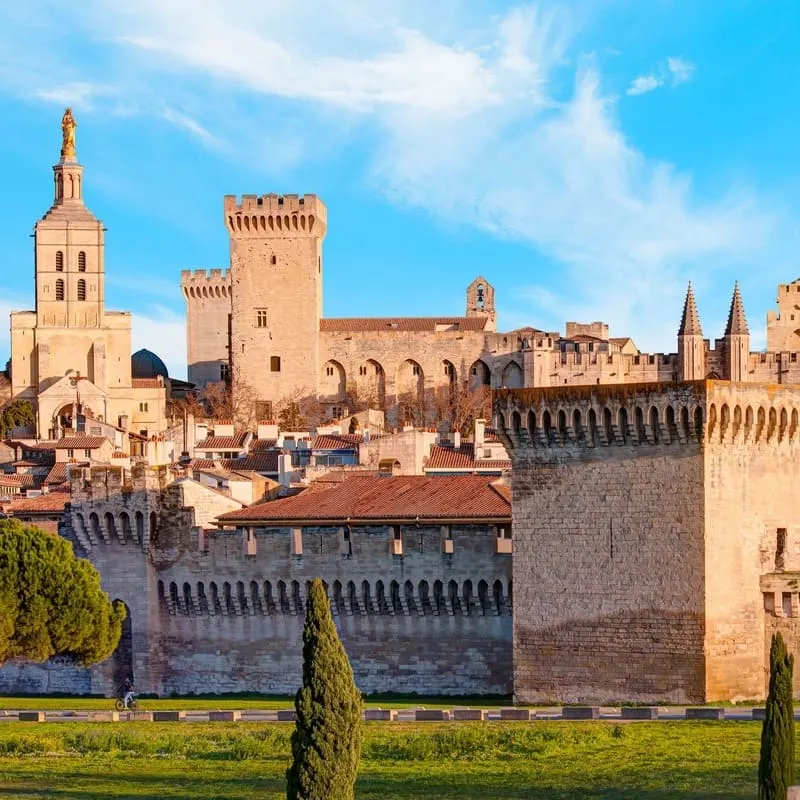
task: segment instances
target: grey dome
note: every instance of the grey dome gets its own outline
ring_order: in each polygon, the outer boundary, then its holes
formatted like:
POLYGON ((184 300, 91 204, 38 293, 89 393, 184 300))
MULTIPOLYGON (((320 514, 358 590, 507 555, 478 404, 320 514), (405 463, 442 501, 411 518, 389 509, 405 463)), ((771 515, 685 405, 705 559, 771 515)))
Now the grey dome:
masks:
POLYGON ((133 379, 151 379, 160 376, 166 379, 169 377, 167 368, 163 361, 154 353, 146 349, 141 349, 132 355, 131 360, 131 374, 133 379))

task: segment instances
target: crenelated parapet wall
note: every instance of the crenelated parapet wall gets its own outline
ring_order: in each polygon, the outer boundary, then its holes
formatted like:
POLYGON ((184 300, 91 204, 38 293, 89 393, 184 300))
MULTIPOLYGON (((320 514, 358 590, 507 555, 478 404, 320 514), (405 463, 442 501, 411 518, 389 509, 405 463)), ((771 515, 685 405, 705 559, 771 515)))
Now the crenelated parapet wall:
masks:
POLYGON ((243 195, 240 200, 235 196, 227 195, 224 199, 224 213, 226 226, 232 237, 239 238, 251 236, 261 238, 268 237, 277 238, 311 236, 321 238, 325 235, 327 220, 327 210, 323 202, 314 194, 299 195, 295 194, 280 195, 271 193, 262 196, 252 195, 243 195))
POLYGON ((208 269, 182 270, 181 275, 181 288, 187 301, 198 299, 226 299, 230 306, 231 280, 229 269, 208 269))
POLYGON ((123 467, 92 467, 71 471, 71 498, 68 521, 71 532, 87 554, 99 545, 115 542, 138 545, 143 551, 148 551, 158 527, 158 512, 161 494, 166 487, 169 479, 166 467, 153 467, 136 463, 130 470, 123 467))
POLYGON ((612 386, 573 387, 539 389, 500 390, 495 393, 494 408, 498 434, 508 450, 520 458, 541 451, 560 449, 572 454, 585 454, 598 448, 630 445, 641 448, 650 445, 682 445, 702 441, 704 429, 705 382, 690 382, 678 384, 647 383, 612 386))

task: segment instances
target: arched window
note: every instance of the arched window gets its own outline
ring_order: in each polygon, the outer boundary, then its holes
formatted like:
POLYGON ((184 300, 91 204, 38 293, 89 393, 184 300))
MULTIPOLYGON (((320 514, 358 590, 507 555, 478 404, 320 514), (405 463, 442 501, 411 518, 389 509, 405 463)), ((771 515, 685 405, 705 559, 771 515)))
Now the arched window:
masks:
POLYGON ((78 255, 78 272, 86 272, 86 254, 84 251, 80 251, 78 255))
POLYGON ((197 592, 197 598, 198 608, 200 615, 208 615, 210 612, 209 604, 204 585, 202 582, 198 582, 196 586, 197 592))
POLYGON ((484 299, 484 287, 482 283, 477 286, 477 305, 479 309, 483 309, 485 300, 484 299))
POLYGON ((64 268, 64 255, 62 251, 57 251, 55 255, 55 269, 59 272, 63 272, 64 268))
POLYGON ((64 283, 63 279, 56 279, 55 299, 58 301, 64 301, 64 283))
POLYGON ((77 301, 86 301, 86 281, 83 279, 79 279, 77 283, 77 301))

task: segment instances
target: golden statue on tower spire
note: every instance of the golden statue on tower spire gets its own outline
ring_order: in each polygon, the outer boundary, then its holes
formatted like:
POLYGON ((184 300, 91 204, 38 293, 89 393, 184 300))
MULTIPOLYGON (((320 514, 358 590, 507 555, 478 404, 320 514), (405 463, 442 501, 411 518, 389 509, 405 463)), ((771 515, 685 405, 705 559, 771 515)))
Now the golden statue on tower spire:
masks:
POLYGON ((75 131, 77 124, 73 116, 71 107, 67 107, 62 118, 62 139, 61 158, 74 159, 76 154, 75 145, 75 131))

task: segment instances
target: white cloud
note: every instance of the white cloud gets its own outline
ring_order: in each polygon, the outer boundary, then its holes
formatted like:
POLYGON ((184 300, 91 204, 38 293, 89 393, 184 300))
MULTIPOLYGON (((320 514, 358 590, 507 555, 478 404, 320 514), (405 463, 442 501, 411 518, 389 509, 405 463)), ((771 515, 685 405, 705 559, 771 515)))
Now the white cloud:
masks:
POLYGON ((34 95, 39 99, 64 105, 80 105, 85 109, 92 108, 92 101, 96 98, 114 94, 114 90, 110 87, 99 84, 80 81, 75 81, 58 86, 37 90, 34 95))
POLYGON ((204 145, 217 147, 219 143, 215 136, 210 133, 206 128, 190 116, 169 107, 165 107, 162 114, 166 120, 177 127, 187 130, 191 135, 200 140, 204 145))
MULTIPOLYGON (((323 0, 294 6, 242 0, 233 14, 225 0, 205 0, 200 14, 194 0, 128 0, 88 0, 60 23, 84 26, 78 33, 113 48, 108 80, 130 107, 149 110, 229 156, 243 158, 254 168, 316 158, 361 136, 372 188, 396 202, 425 209, 434 217, 469 225, 501 237, 527 243, 550 259, 554 275, 562 275, 559 303, 531 296, 525 309, 534 325, 562 325, 565 307, 574 318, 607 319, 615 331, 633 335, 641 346, 666 346, 651 320, 664 318, 664 306, 678 309, 666 322, 671 343, 687 277, 700 271, 731 270, 766 246, 777 215, 744 190, 699 202, 690 174, 651 158, 628 142, 616 114, 616 100, 605 91, 594 61, 574 63, 574 21, 559 7, 520 4, 502 17, 481 17, 466 0, 444 0, 436 4, 389 0, 369 5, 360 0, 323 0), (265 100, 282 100, 278 116, 265 100)), ((160 335, 150 335, 151 349, 175 348, 164 360, 183 358, 182 319, 159 314, 136 321, 140 344, 149 326, 160 335)), ((694 65, 672 56, 651 73, 637 77, 627 91, 633 95, 691 79, 694 65)), ((536 277, 525 274, 518 283, 528 286, 536 277)), ((508 299, 507 314, 517 313, 508 299)))
POLYGON ((651 91, 663 85, 663 80, 651 74, 639 76, 634 79, 626 93, 629 95, 640 95, 651 91))
POLYGON ((678 85, 687 82, 692 79, 696 70, 696 66, 692 62, 676 57, 669 57, 667 60, 667 67, 672 76, 673 85, 678 85))
POLYGON ((668 57, 665 65, 660 65, 656 72, 638 76, 633 80, 626 93, 630 95, 637 95, 644 94, 666 85, 668 80, 673 87, 692 80, 697 67, 692 62, 676 57, 668 57))

